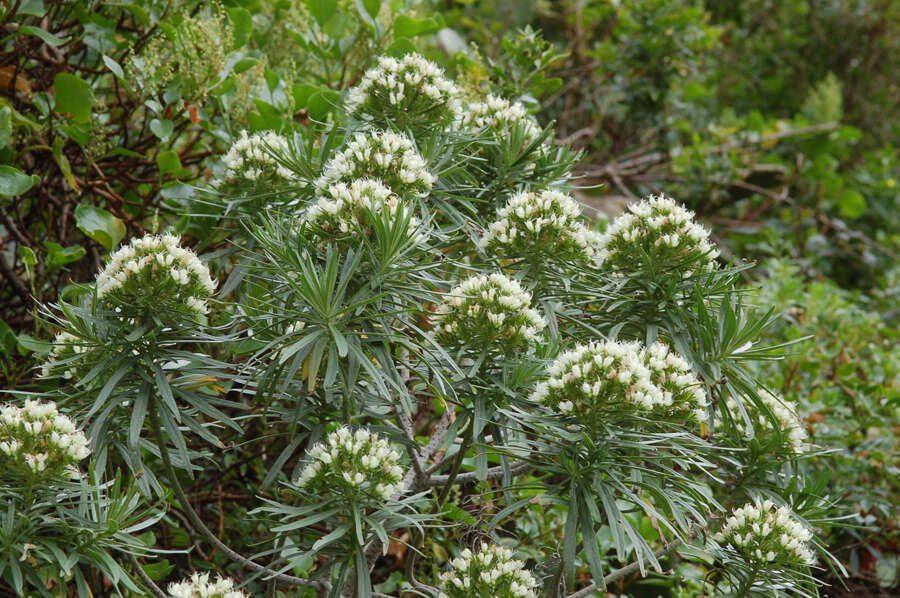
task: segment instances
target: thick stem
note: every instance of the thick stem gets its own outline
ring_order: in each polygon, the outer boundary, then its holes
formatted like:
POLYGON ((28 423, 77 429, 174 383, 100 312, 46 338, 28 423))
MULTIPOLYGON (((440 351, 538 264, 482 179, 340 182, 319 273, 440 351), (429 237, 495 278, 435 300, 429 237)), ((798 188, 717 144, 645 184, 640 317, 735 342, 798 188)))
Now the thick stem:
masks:
POLYGON ((149 412, 151 423, 164 468, 174 489, 179 502, 191 522, 202 535, 219 550, 229 558, 254 571, 266 574, 268 578, 288 584, 319 588, 331 586, 326 582, 309 580, 277 572, 253 561, 241 555, 226 545, 214 534, 210 531, 191 505, 181 485, 170 458, 156 411, 154 405, 149 412))
POLYGON ((169 598, 165 593, 146 573, 137 559, 134 554, 129 554, 129 557, 138 574, 144 583, 157 598, 169 598))

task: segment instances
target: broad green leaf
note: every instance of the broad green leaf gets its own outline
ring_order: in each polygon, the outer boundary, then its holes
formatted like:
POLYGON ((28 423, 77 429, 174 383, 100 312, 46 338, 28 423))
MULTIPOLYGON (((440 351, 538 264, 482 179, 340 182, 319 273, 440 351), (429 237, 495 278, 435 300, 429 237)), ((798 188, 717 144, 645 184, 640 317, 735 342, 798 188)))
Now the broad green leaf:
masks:
POLYGON ((108 56, 104 55, 102 58, 106 66, 120 79, 124 79, 124 73, 122 67, 115 60, 108 56))
POLYGON ((178 154, 174 151, 170 150, 161 151, 157 156, 157 162, 160 173, 163 175, 180 171, 182 167, 178 154))
POLYGON ((17 343, 15 335, 12 330, 6 322, 0 319, 0 352, 1 352, 8 357, 12 355, 17 343))
POLYGON ((44 245, 48 251, 48 259, 47 263, 49 268, 60 267, 72 262, 82 259, 86 253, 85 248, 78 245, 66 247, 51 241, 44 241, 44 245))
POLYGON ((321 88, 319 86, 311 84, 302 83, 300 84, 296 84, 292 86, 292 93, 295 101, 295 105, 299 108, 308 107, 309 98, 321 88))
POLYGON ((18 33, 21 35, 30 35, 38 37, 49 45, 56 47, 64 43, 65 40, 57 36, 42 29, 28 25, 24 25, 19 28, 18 33))
POLYGON ((158 119, 152 119, 149 126, 152 132, 161 140, 165 142, 170 138, 174 130, 174 124, 171 120, 165 119, 162 120, 158 119))
POLYGON ((394 33, 396 38, 409 38, 434 33, 441 29, 441 24, 435 19, 430 17, 421 19, 400 14, 394 22, 394 33))
POLYGON ((63 137, 57 137, 54 141, 52 153, 59 168, 67 182, 74 191, 80 191, 79 185, 72 172, 71 165, 67 157, 63 152, 64 142, 63 137))
POLYGON ((3 106, 0 110, 0 150, 10 145, 12 130, 12 109, 8 106, 3 106))
POLYGON ((397 39, 385 50, 385 54, 399 59, 406 55, 411 54, 416 52, 416 49, 412 42, 407 38, 403 37, 397 39))
POLYGON ((0 196, 11 197, 20 195, 28 191, 40 179, 35 175, 28 175, 13 167, 3 164, 0 168, 0 196))
POLYGON ((93 98, 90 85, 79 77, 65 73, 59 73, 54 80, 54 86, 56 101, 55 109, 57 113, 70 113, 76 122, 86 123, 90 121, 93 98))
POLYGON ((321 121, 339 104, 340 98, 340 94, 334 90, 323 88, 311 95, 309 99, 308 108, 310 118, 314 120, 321 121))
POLYGON ((252 31, 252 15, 247 9, 240 7, 228 8, 227 11, 234 27, 234 44, 233 49, 238 49, 245 45, 249 39, 252 31))
POLYGON ((126 228, 122 220, 116 217, 107 211, 83 202, 75 209, 75 218, 78 229, 102 245, 110 252, 125 236, 126 228))
POLYGON ((320 26, 324 26, 335 14, 337 9, 337 0, 305 0, 305 4, 311 15, 318 22, 320 26))

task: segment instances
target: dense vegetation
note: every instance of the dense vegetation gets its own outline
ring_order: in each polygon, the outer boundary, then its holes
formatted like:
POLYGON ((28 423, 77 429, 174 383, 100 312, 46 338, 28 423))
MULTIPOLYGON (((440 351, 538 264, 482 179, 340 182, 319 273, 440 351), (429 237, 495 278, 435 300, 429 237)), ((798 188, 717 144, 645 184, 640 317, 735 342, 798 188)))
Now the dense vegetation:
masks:
POLYGON ((900 584, 900 349, 900 157, 900 7, 889 0, 532 2, 242 1, 142 0, 131 4, 54 0, 10 0, 0 12, 0 362, 5 404, 0 408, 0 593, 15 595, 344 596, 798 596, 825 594, 890 595, 900 584))

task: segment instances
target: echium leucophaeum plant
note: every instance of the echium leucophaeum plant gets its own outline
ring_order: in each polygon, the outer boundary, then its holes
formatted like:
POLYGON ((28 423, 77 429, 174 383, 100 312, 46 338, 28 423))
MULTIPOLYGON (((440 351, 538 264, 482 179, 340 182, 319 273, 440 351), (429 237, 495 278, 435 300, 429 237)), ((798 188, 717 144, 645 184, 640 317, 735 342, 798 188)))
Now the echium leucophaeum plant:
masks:
POLYGON ((219 576, 213 581, 210 580, 210 573, 193 572, 190 578, 170 584, 167 589, 170 598, 249 598, 247 593, 235 587, 232 579, 219 576))
POLYGON ((473 552, 467 548, 462 551, 461 556, 451 560, 451 569, 441 574, 438 598, 535 598, 538 584, 535 578, 524 566, 524 562, 513 558, 511 550, 501 546, 481 543, 477 551, 473 552))
MULTIPOLYGON (((796 454, 806 452, 810 447, 807 441, 808 435, 801 421, 788 403, 784 399, 773 394, 765 389, 761 388, 758 393, 761 400, 775 418, 775 422, 765 413, 756 406, 744 400, 744 407, 750 419, 750 424, 760 430, 770 430, 777 426, 778 431, 785 438, 788 450, 796 454)), ((747 422, 733 397, 729 397, 725 404, 737 429, 744 436, 751 436, 752 431, 748 427, 747 422)))
POLYGON ((418 238, 416 231, 419 225, 418 219, 410 214, 404 214, 410 208, 387 187, 376 179, 356 179, 349 184, 341 182, 336 183, 327 188, 305 212, 301 219, 301 223, 309 227, 317 238, 324 241, 344 239, 357 246, 359 236, 370 236, 373 228, 373 219, 385 212, 392 218, 403 216, 407 223, 407 235, 418 238))
POLYGON ((436 179, 428 170, 426 162, 418 152, 412 140, 406 135, 390 131, 369 131, 355 134, 345 147, 328 161, 321 176, 315 182, 316 193, 323 193, 336 183, 352 184, 357 179, 370 178, 377 179, 392 191, 401 197, 413 197, 425 195, 430 191, 436 179))
POLYGON ((809 545, 813 533, 804 524, 799 521, 788 507, 782 506, 776 507, 771 500, 758 500, 734 509, 722 529, 712 537, 718 544, 732 550, 752 566, 761 569, 771 562, 782 566, 799 567, 811 565, 816 562, 816 558, 809 545))
POLYGON ((242 130, 239 137, 232 145, 222 159, 225 169, 224 175, 227 180, 235 182, 244 181, 259 182, 270 184, 279 179, 293 179, 293 173, 278 162, 277 154, 286 154, 289 150, 289 145, 287 139, 274 131, 267 131, 255 133, 250 135, 246 130, 242 130))
POLYGON ((22 407, 12 404, 0 405, 0 468, 7 474, 32 479, 78 478, 77 464, 89 456, 91 451, 86 437, 69 417, 60 413, 55 403, 27 399, 22 407))
POLYGON ((380 58, 377 65, 366 72, 358 84, 348 92, 345 108, 349 115, 390 125, 398 130, 445 127, 450 125, 461 116, 462 108, 458 86, 446 77, 442 69, 418 54, 412 53, 399 58, 385 56, 380 58))
POLYGON ((402 490, 403 469, 400 465, 400 454, 389 446, 387 441, 364 429, 351 430, 347 427, 342 427, 328 434, 325 442, 314 446, 308 452, 309 462, 295 481, 296 486, 317 495, 330 495, 357 502, 375 502, 387 500, 402 490))
POLYGON ((591 262, 597 254, 600 234, 587 227, 581 220, 581 209, 577 202, 568 195, 555 190, 546 190, 541 192, 525 191, 512 195, 506 205, 497 211, 495 220, 489 224, 485 233, 479 241, 479 246, 489 254, 496 254, 506 257, 521 257, 527 259, 536 252, 564 261, 591 262))
POLYGON ((521 127, 527 141, 532 142, 540 137, 541 129, 536 120, 528 114, 527 110, 521 102, 511 102, 507 99, 495 95, 489 94, 485 99, 469 103, 463 111, 462 120, 463 125, 474 130, 483 130, 488 132, 493 136, 507 135, 512 127, 521 127))
POLYGON ((686 361, 660 342, 646 348, 636 342, 604 341, 579 345, 559 356, 548 368, 549 378, 536 386, 531 399, 561 413, 574 416, 589 427, 606 419, 611 412, 625 410, 638 412, 648 416, 696 422, 704 420, 706 400, 701 383, 691 371, 686 361))
POLYGON ((627 211, 615 218, 602 236, 599 243, 599 260, 602 268, 614 271, 630 271, 643 265, 665 272, 674 271, 685 277, 714 268, 718 251, 709 240, 709 231, 695 221, 693 213, 665 195, 651 196, 647 199, 629 206, 627 211))
POLYGON ((167 314, 186 314, 202 315, 208 312, 207 300, 215 290, 216 284, 212 278, 209 269, 191 250, 182 248, 178 237, 168 234, 160 236, 149 235, 133 239, 130 244, 121 248, 111 256, 105 268, 98 275, 96 281, 97 297, 106 305, 125 316, 134 316, 148 313, 167 314))
POLYGON ((545 324, 541 314, 531 307, 531 295, 516 281, 500 273, 494 273, 489 275, 480 275, 469 278, 453 288, 447 293, 432 318, 437 337, 441 341, 453 346, 469 347, 474 350, 495 351, 502 354, 532 346, 537 342, 545 324))

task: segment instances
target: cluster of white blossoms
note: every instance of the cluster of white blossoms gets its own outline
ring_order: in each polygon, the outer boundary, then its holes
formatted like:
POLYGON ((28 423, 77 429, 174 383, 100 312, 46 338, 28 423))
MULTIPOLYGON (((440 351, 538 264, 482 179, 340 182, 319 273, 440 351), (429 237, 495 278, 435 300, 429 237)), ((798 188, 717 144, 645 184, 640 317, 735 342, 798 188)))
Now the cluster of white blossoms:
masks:
POLYGON ((446 77, 442 69, 418 54, 412 53, 399 58, 384 56, 380 58, 377 65, 366 72, 357 86, 349 90, 345 106, 350 115, 364 115, 374 119, 378 124, 394 126, 402 130, 415 126, 433 126, 440 123, 450 124, 458 118, 462 110, 459 88, 446 77))
POLYGON ((0 466, 4 471, 32 477, 37 474, 48 477, 78 477, 77 464, 91 453, 86 435, 76 429, 75 423, 68 417, 59 413, 56 404, 52 402, 43 403, 28 398, 22 407, 11 404, 0 406, 0 466))
POLYGON ((651 373, 651 382, 662 389, 666 401, 670 406, 669 415, 702 422, 706 419, 707 397, 703 385, 686 360, 664 343, 656 342, 644 350, 645 363, 651 373))
POLYGON ((702 419, 705 400, 699 381, 682 358, 659 342, 649 349, 636 342, 602 341, 579 345, 559 356, 548 368, 548 380, 538 383, 530 398, 564 414, 576 415, 583 423, 590 425, 603 420, 606 412, 631 406, 664 417, 676 417, 680 421, 702 419))
POLYGON ((293 173, 278 162, 272 152, 287 153, 289 149, 288 140, 274 131, 265 131, 249 135, 246 130, 242 130, 239 137, 232 145, 223 158, 226 180, 240 180, 270 182, 275 178, 289 179, 294 177, 293 173))
POLYGON ((148 235, 133 239, 130 244, 121 248, 112 255, 104 270, 96 278, 97 296, 123 313, 133 314, 151 311, 166 313, 171 309, 186 308, 192 313, 205 314, 208 310, 206 299, 215 291, 216 285, 207 266, 190 250, 181 247, 177 236, 168 234, 161 236, 148 235))
POLYGON ((471 277, 450 290, 445 296, 432 318, 438 338, 447 342, 476 349, 495 349, 502 353, 523 345, 530 345, 536 342, 545 325, 542 315, 531 307, 531 295, 517 282, 500 273, 494 273, 488 276, 482 275, 471 277))
POLYGON ((487 130, 496 136, 508 135, 509 129, 515 126, 521 127, 528 142, 532 142, 539 138, 542 131, 536 120, 530 116, 522 103, 518 102, 511 102, 507 99, 490 94, 482 101, 474 102, 467 105, 462 117, 462 124, 476 130, 487 130))
MULTIPOLYGON (((780 433, 785 437, 792 450, 798 454, 809 450, 808 435, 802 423, 794 411, 787 405, 783 399, 760 387, 758 394, 761 400, 774 416, 780 433)), ((749 401, 744 401, 744 406, 751 421, 760 430, 773 430, 773 423, 769 416, 756 407, 749 401)), ((729 397, 726 403, 726 407, 730 412, 737 429, 743 434, 748 435, 747 423, 734 399, 729 397)))
POLYGON ((62 331, 56 335, 48 358, 41 366, 40 377, 46 378, 52 375, 58 375, 67 380, 75 378, 78 373, 78 364, 74 362, 78 356, 86 353, 91 349, 82 340, 66 331, 62 331), (62 372, 58 371, 62 367, 62 372))
POLYGON ((813 533, 795 518, 789 507, 781 506, 776 508, 771 500, 760 501, 756 500, 734 510, 723 527, 713 538, 721 545, 729 547, 739 553, 750 563, 760 565, 775 562, 780 564, 811 565, 815 563, 816 559, 808 543, 813 533))
POLYGON ((218 576, 214 581, 210 581, 210 573, 193 572, 190 578, 168 585, 168 593, 171 598, 248 598, 247 593, 234 587, 234 580, 218 576))
POLYGON ((574 260, 589 261, 597 254, 600 234, 590 229, 580 220, 581 210, 577 202, 569 196, 557 191, 547 190, 539 193, 527 191, 514 194, 505 205, 497 211, 496 220, 490 224, 479 242, 481 248, 507 256, 528 256, 537 251, 542 251, 562 260, 574 260))
POLYGON ((435 183, 435 177, 428 171, 426 162, 417 151, 413 142, 404 135, 389 131, 369 131, 357 133, 351 141, 326 164, 323 173, 315 183, 316 193, 323 194, 333 185, 341 182, 350 184, 357 179, 372 178, 380 181, 400 197, 411 195, 426 195, 435 183))
POLYGON ((709 231, 694 221, 694 213, 664 195, 652 196, 628 207, 628 211, 615 218, 600 239, 599 260, 603 266, 616 270, 633 270, 649 258, 655 270, 676 270, 687 276, 699 271, 706 271, 713 268, 718 251, 709 240, 709 231))
POLYGON ((419 238, 416 232, 420 224, 418 219, 405 212, 406 208, 395 194, 378 179, 357 179, 349 184, 340 182, 333 185, 308 208, 303 217, 303 222, 311 227, 317 236, 329 238, 350 235, 355 236, 361 233, 367 237, 372 231, 373 218, 386 212, 392 217, 404 217, 407 221, 407 232, 410 237, 419 238))
POLYGON ((512 558, 512 551, 504 547, 482 543, 476 553, 466 548, 462 551, 461 556, 451 561, 452 569, 441 574, 438 598, 535 598, 538 585, 532 574, 524 568, 524 562, 512 558))
POLYGON ((401 455, 391 447, 387 441, 364 429, 359 429, 354 432, 347 427, 342 427, 328 434, 324 443, 320 443, 309 449, 308 454, 311 460, 304 468, 295 482, 297 486, 323 495, 336 493, 357 498, 372 498, 376 500, 387 500, 402 490, 403 469, 400 465, 401 455))

